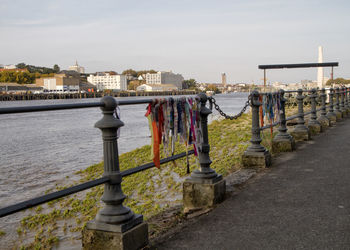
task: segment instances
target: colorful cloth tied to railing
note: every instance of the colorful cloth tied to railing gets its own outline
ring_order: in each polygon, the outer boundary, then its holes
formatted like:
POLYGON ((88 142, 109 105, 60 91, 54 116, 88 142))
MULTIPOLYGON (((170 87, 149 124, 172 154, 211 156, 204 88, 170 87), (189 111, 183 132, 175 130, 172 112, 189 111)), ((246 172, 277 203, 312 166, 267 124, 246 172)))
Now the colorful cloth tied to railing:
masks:
POLYGON ((266 93, 268 94, 261 95, 259 96, 259 100, 262 104, 260 107, 260 126, 263 127, 266 120, 267 122, 265 123, 270 123, 271 133, 272 135, 273 129, 272 123, 273 124, 276 120, 276 122, 280 122, 281 103, 281 98, 280 93, 266 93))
MULTIPOLYGON (((187 154, 189 145, 193 144, 195 157, 198 151, 197 147, 200 138, 199 134, 201 134, 199 122, 199 103, 195 98, 189 97, 181 97, 183 98, 154 99, 152 103, 149 104, 145 115, 149 122, 149 126, 151 134, 151 156, 156 167, 160 169, 160 145, 163 144, 164 154, 167 156, 174 155, 175 147, 175 143, 179 138, 179 142, 185 145, 187 154)), ((188 157, 187 159, 187 165, 188 163, 188 157)))

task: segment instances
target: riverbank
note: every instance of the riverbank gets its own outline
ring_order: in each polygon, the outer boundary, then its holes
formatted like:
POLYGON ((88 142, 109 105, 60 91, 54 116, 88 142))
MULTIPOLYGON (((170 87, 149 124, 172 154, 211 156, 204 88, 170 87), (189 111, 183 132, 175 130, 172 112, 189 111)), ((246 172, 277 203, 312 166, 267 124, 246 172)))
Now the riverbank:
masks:
POLYGON ((39 93, 35 94, 30 92, 26 93, 0 94, 0 101, 13 101, 34 100, 43 100, 66 99, 72 99, 95 98, 99 98, 103 97, 107 95, 115 97, 126 97, 149 96, 158 96, 181 95, 193 95, 199 93, 191 90, 180 90, 178 91, 151 91, 147 92, 143 91, 132 91, 106 92, 96 92, 74 93, 39 93))

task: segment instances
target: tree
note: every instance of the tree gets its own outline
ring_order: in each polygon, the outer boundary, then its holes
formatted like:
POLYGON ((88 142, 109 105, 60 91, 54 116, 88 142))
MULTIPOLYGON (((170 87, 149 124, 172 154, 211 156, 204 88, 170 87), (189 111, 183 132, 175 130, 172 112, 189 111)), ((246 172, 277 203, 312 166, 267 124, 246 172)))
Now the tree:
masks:
POLYGON ((150 70, 145 70, 137 71, 137 77, 144 74, 151 73, 156 73, 158 72, 152 69, 150 70))
POLYGON ((126 69, 128 70, 125 70, 121 73, 124 75, 130 75, 136 77, 137 76, 137 72, 135 70, 131 69, 126 69))
POLYGON ((216 85, 214 84, 210 84, 206 87, 206 91, 214 91, 216 93, 220 93, 220 92, 216 85))
POLYGON ((53 67, 54 73, 58 73, 60 70, 60 68, 56 63, 53 67))
POLYGON ((197 83, 195 79, 191 79, 187 80, 184 80, 182 83, 182 88, 185 89, 196 89, 197 83))
POLYGON ((16 65, 16 68, 21 69, 25 69, 26 68, 26 64, 24 63, 20 63, 16 65))
POLYGON ((130 81, 128 84, 128 90, 135 90, 136 92, 136 88, 141 85, 145 83, 145 81, 133 80, 135 81, 130 81))
POLYGON ((346 85, 350 84, 350 80, 347 80, 343 78, 337 78, 335 79, 329 79, 326 83, 326 85, 346 85))

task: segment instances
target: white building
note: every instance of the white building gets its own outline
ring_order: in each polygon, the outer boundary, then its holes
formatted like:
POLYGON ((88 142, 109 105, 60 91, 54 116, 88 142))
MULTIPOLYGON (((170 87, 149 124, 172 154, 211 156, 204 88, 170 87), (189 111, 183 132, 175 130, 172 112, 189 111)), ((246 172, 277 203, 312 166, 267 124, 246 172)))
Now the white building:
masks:
POLYGON ((6 65, 5 64, 4 69, 16 69, 16 65, 12 64, 8 65, 6 65))
POLYGON ((69 67, 69 70, 75 71, 79 73, 85 73, 85 71, 84 67, 78 65, 77 61, 76 60, 76 64, 72 66, 69 67))
POLYGON ((38 78, 36 80, 36 86, 42 87, 45 90, 52 92, 75 92, 79 91, 80 76, 77 73, 73 74, 67 72, 65 73, 56 74, 52 77, 48 77, 38 78))
POLYGON ((101 72, 94 75, 90 75, 87 79, 88 82, 96 86, 97 90, 102 91, 106 89, 119 90, 127 90, 127 80, 125 75, 110 74, 110 73, 105 72, 101 72))
POLYGON ((135 89, 138 91, 147 91, 145 92, 152 91, 177 91, 178 89, 178 87, 172 84, 142 84, 135 89))
POLYGON ((182 75, 180 74, 174 74, 174 73, 170 71, 168 72, 164 71, 160 71, 156 73, 147 73, 145 77, 146 79, 146 83, 149 84, 171 84, 175 86, 179 89, 182 89, 182 83, 184 79, 182 75))

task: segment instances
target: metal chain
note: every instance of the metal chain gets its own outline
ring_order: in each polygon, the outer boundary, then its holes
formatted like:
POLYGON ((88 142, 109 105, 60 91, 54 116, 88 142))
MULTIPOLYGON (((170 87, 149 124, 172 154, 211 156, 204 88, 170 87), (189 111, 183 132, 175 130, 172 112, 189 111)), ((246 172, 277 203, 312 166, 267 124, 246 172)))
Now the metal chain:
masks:
POLYGON ((212 110, 212 109, 213 103, 215 108, 218 112, 219 112, 221 116, 225 117, 225 119, 229 119, 231 120, 236 119, 242 116, 242 115, 246 110, 247 108, 250 104, 250 98, 251 96, 249 94, 248 99, 245 104, 241 111, 236 115, 232 116, 228 115, 222 111, 220 107, 216 104, 216 101, 214 97, 210 97, 208 98, 209 100, 210 109, 212 110))

